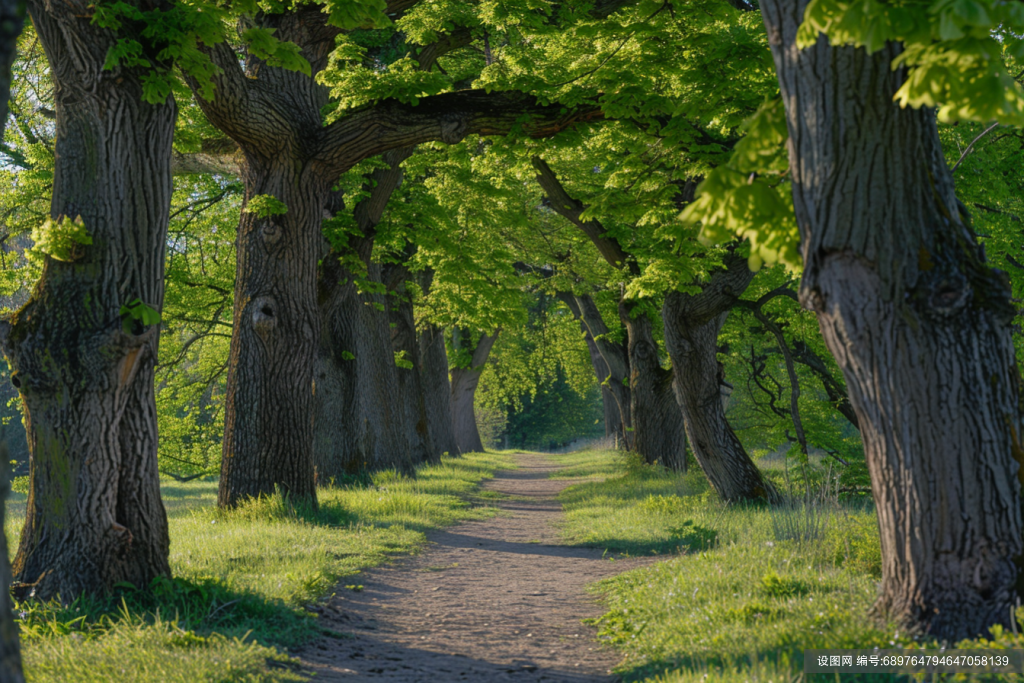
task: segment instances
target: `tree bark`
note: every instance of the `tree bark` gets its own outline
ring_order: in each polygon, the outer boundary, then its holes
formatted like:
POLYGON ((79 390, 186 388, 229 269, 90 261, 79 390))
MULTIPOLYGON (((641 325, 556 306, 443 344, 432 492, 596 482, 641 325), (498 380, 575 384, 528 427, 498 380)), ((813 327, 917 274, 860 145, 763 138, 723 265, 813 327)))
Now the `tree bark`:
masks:
POLYGON ((365 426, 358 394, 358 368, 355 355, 358 345, 360 307, 353 276, 342 264, 339 254, 332 252, 324 257, 318 277, 318 300, 320 309, 321 335, 314 368, 314 427, 313 460, 317 484, 321 486, 334 483, 346 476, 353 476, 362 471, 373 469, 364 451, 363 430, 365 426))
MULTIPOLYGON (((438 459, 443 455, 456 456, 460 454, 453 426, 451 400, 452 391, 449 375, 449 367, 443 329, 429 322, 423 325, 418 339, 422 369, 421 377, 428 429, 431 444, 438 459)), ((429 293, 433 278, 433 271, 425 270, 420 273, 420 287, 425 295, 429 293)))
POLYGON ((172 99, 161 105, 144 104, 139 74, 119 68, 103 69, 114 36, 78 18, 89 13, 85 6, 36 1, 28 7, 51 66, 56 106, 56 160, 50 216, 62 226, 46 228, 51 241, 42 274, 27 304, 3 325, 3 348, 12 369, 11 380, 21 393, 30 451, 30 486, 25 524, 13 570, 21 591, 45 600, 57 596, 66 602, 83 593, 101 594, 122 581, 145 587, 153 578, 169 574, 167 521, 160 495, 157 465, 157 431, 153 376, 160 328, 121 312, 136 299, 157 311, 162 307, 164 256, 171 192, 170 158, 176 108, 172 99), (56 236, 78 219, 90 238, 76 241, 56 236))
POLYGON ((411 363, 412 367, 396 366, 398 392, 397 396, 404 412, 404 429, 413 463, 440 462, 440 454, 435 451, 430 439, 422 377, 423 367, 413 308, 406 282, 412 276, 406 264, 392 264, 385 268, 384 279, 388 289, 388 319, 391 332, 392 351, 397 355, 401 355, 406 363, 411 363))
POLYGON ((649 464, 660 463, 670 470, 686 472, 686 452, 687 438, 682 414, 673 394, 674 370, 667 370, 662 367, 658 348, 653 335, 653 327, 649 317, 643 313, 633 317, 630 304, 624 301, 619 306, 620 316, 627 329, 629 342, 630 392, 633 430, 632 449, 641 454, 649 464))
MULTIPOLYGON (((358 369, 359 389, 364 427, 366 457, 374 469, 390 467, 406 474, 414 474, 415 468, 406 429, 407 418, 403 403, 400 399, 401 390, 392 342, 385 295, 376 293, 359 294, 360 333, 357 340, 356 360, 358 369)), ((369 281, 382 283, 380 264, 370 262, 368 266, 369 281)))
POLYGON ((423 386, 427 412, 427 421, 431 442, 438 457, 442 455, 456 456, 461 454, 456 440, 452 417, 452 392, 443 329, 428 323, 421 332, 419 339, 421 357, 423 365, 423 386))
POLYGON ((842 369, 862 434, 881 535, 882 579, 877 609, 910 630, 953 641, 983 633, 990 625, 1011 623, 1022 537, 1019 467, 1022 458, 1019 389, 1010 326, 1014 313, 1006 276, 990 268, 955 196, 952 178, 943 158, 933 110, 902 109, 891 101, 906 73, 889 68, 900 47, 891 45, 873 55, 848 47, 831 47, 823 36, 813 47, 798 51, 794 42, 806 3, 768 0, 761 4, 787 113, 793 194, 804 262, 800 299, 816 312, 826 342, 842 369))
MULTIPOLYGON (((477 428, 474 404, 475 392, 488 357, 499 334, 498 330, 493 334, 482 334, 472 351, 471 359, 467 367, 453 367, 451 371, 451 392, 452 420, 456 443, 460 453, 483 452, 484 448, 477 428)), ((463 335, 456 331, 459 337, 454 345, 457 349, 465 342, 463 335)))
MULTIPOLYGON (((398 394, 398 373, 387 369, 387 363, 394 363, 393 351, 389 357, 390 346, 381 346, 381 325, 387 317, 375 308, 381 300, 356 293, 355 276, 342 265, 342 253, 331 250, 325 257, 318 279, 322 339, 317 357, 316 376, 325 390, 316 399, 314 458, 318 473, 324 481, 359 472, 391 468, 411 472, 412 464, 408 439, 403 440, 391 397, 398 394)), ((389 152, 382 156, 388 166, 373 170, 363 188, 369 193, 352 211, 362 237, 351 237, 348 256, 360 259, 371 277, 375 274, 379 283, 379 265, 371 263, 376 228, 391 196, 403 179, 401 164, 414 150, 407 148, 389 152)), ((325 210, 332 216, 344 208, 341 192, 333 194, 325 210)))
MULTIPOLYGON (((24 4, 15 0, 0 0, 0 139, 2 139, 7 117, 12 76, 11 69, 16 56, 17 39, 23 28, 24 4)), ((0 683, 24 683, 17 626, 14 621, 10 590, 1 590, 0 595, 0 683)), ((6 442, 0 442, 0 531, 4 528, 5 503, 9 489, 10 474, 8 464, 10 457, 6 442)), ((8 552, 6 533, 0 533, 0 588, 9 587, 13 581, 8 552)))
POLYGON ((665 339, 675 372, 674 387, 676 397, 685 419, 686 429, 694 455, 711 484, 722 499, 727 501, 774 500, 778 494, 752 461, 726 419, 722 398, 723 366, 717 359, 719 333, 730 309, 753 278, 745 258, 732 254, 726 257, 724 267, 715 270, 701 293, 692 295, 672 291, 666 295, 663 307, 665 339))

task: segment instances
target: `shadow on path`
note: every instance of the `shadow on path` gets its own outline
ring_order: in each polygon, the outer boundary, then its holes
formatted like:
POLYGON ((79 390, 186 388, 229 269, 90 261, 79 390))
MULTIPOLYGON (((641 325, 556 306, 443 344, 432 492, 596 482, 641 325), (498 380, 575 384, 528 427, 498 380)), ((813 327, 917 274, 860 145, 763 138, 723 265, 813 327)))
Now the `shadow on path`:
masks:
POLYGON ((444 683, 448 681, 520 681, 562 683, 607 683, 616 679, 608 673, 618 660, 615 652, 596 643, 593 630, 580 620, 600 614, 600 607, 584 592, 587 584, 649 562, 651 558, 608 562, 599 550, 563 546, 554 524, 563 514, 555 495, 572 482, 548 478, 558 468, 537 454, 516 454, 519 470, 499 472, 485 487, 517 497, 500 503, 502 515, 488 520, 468 522, 429 535, 430 545, 420 554, 361 574, 358 579, 364 588, 358 592, 342 588, 325 608, 321 623, 339 636, 321 639, 298 654, 305 669, 316 674, 315 681, 376 681, 444 683))

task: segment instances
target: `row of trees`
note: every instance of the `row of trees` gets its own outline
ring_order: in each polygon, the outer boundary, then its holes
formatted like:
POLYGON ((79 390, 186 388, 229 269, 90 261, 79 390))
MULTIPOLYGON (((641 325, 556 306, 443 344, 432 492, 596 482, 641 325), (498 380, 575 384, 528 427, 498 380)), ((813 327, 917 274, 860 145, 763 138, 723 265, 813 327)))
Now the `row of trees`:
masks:
MULTIPOLYGON (((163 455, 190 462, 222 434, 220 506, 279 490, 315 504, 317 486, 377 467, 411 472, 417 462, 481 446, 471 411, 482 368, 500 332, 528 320, 524 297, 551 296, 576 319, 605 402, 608 428, 650 461, 685 469, 687 448, 725 501, 778 500, 725 416, 720 345, 729 318, 756 321, 760 351, 750 346, 750 377, 804 454, 815 444, 844 459, 837 447, 807 436, 799 391, 812 376, 829 403, 860 432, 878 513, 884 562, 880 608, 907 626, 951 639, 1009 621, 1022 542, 1019 470, 1020 407, 1010 282, 990 265, 953 177, 983 141, 974 137, 951 169, 942 150, 963 134, 939 129, 934 116, 1016 127, 1024 98, 1008 70, 1017 58, 1019 16, 999 4, 874 6, 864 15, 839 2, 671 2, 612 0, 554 5, 341 1, 320 4, 84 3, 30 0, 31 18, 5 151, 11 165, 4 220, 10 231, 32 229, 32 245, 8 276, 9 289, 33 279, 29 300, 2 325, 2 345, 22 401, 31 460, 28 514, 14 566, 16 584, 42 598, 105 591, 124 580, 141 586, 169 572, 167 527, 158 481, 158 411, 179 410, 186 426, 163 455), (780 317, 794 299, 816 315, 822 338, 780 317), (792 290, 781 266, 754 273, 764 261, 803 265, 799 290, 792 290), (768 369, 768 354, 780 357, 789 396, 768 369)), ((1005 227, 1013 191, 974 182, 974 206, 1005 227)), ((1004 232, 992 241, 1006 252, 1019 243, 1004 232)))

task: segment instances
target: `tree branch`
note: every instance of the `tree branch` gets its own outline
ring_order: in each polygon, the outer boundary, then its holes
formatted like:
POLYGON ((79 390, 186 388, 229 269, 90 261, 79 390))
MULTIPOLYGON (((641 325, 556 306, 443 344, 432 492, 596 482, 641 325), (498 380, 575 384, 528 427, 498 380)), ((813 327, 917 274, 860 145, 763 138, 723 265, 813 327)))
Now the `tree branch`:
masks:
POLYGON ((533 156, 531 161, 538 174, 535 178, 548 197, 550 208, 578 227, 592 242, 607 262, 615 268, 620 270, 628 266, 632 275, 639 275, 637 263, 629 261, 627 253, 616 239, 609 236, 601 223, 595 220, 584 221, 580 217, 586 207, 568 193, 548 164, 538 156, 533 156))
POLYGON ((326 127, 316 147, 319 151, 315 158, 340 174, 362 160, 390 150, 431 141, 455 144, 469 135, 504 135, 519 129, 532 138, 549 137, 574 125, 603 119, 603 113, 597 105, 569 110, 559 104, 542 105, 534 97, 515 92, 489 93, 478 90, 465 90, 426 97, 415 106, 389 100, 356 111, 326 127))

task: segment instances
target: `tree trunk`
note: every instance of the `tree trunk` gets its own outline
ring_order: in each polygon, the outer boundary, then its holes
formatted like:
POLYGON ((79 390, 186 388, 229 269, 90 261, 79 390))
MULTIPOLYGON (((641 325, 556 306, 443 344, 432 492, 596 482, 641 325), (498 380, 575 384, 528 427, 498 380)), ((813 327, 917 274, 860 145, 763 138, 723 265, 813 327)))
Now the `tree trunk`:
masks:
POLYGON ((1018 380, 1010 327, 1014 312, 1006 276, 990 268, 955 196, 952 178, 943 159, 933 110, 902 109, 891 100, 906 74, 889 68, 899 46, 889 46, 874 55, 847 47, 831 47, 823 36, 814 47, 798 51, 795 42, 805 3, 768 0, 761 5, 787 111, 793 194, 804 262, 800 299, 817 313, 824 338, 842 369, 861 431, 879 521, 883 568, 878 610, 914 631, 953 641, 985 632, 990 625, 1011 623, 1022 537, 1019 465, 1022 456, 1018 380))
POLYGON ((250 147, 243 170, 247 198, 239 222, 234 314, 225 406, 225 430, 218 505, 230 508, 243 499, 273 494, 275 490, 316 505, 316 494, 312 456, 314 401, 313 371, 320 342, 317 297, 317 266, 322 244, 320 229, 323 209, 332 188, 315 168, 299 164, 298 150, 283 149, 264 156, 250 147), (248 205, 257 195, 269 195, 286 204, 287 212, 268 215, 250 209, 248 205))
MULTIPOLYGON (((225 415, 225 437, 218 505, 231 507, 244 498, 269 493, 278 488, 315 504, 313 457, 313 369, 317 362, 322 321, 318 317, 316 277, 323 213, 336 180, 361 160, 436 139, 453 145, 471 134, 499 135, 521 127, 531 136, 547 137, 579 122, 601 117, 597 108, 566 111, 564 107, 540 104, 535 98, 474 91, 445 94, 422 100, 415 107, 389 99, 325 125, 322 112, 329 99, 329 88, 317 82, 341 30, 329 24, 320 7, 309 5, 282 12, 259 13, 256 27, 273 30, 277 40, 294 42, 311 67, 306 73, 272 66, 250 51, 243 61, 227 42, 201 48, 218 69, 211 79, 216 94, 211 99, 194 76, 184 75, 209 121, 238 144, 244 158, 241 173, 246 189, 246 208, 259 195, 263 204, 287 205, 287 213, 244 213, 239 228, 234 320, 225 415)), ((382 428, 366 453, 383 453, 409 471, 408 446, 390 437, 401 428, 388 414, 393 395, 378 396, 382 387, 393 387, 394 365, 386 319, 361 309, 360 320, 368 327, 359 337, 370 353, 356 353, 360 374, 388 384, 374 384, 375 396, 361 391, 365 419, 382 428)), ((449 39, 418 54, 420 66, 427 69, 440 54, 465 44, 449 39)))
MULTIPOLYGON (((16 56, 16 44, 23 27, 23 3, 12 0, 0 0, 0 139, 2 139, 8 111, 8 104, 12 79, 11 69, 16 56)), ((9 590, 1 590, 0 595, 0 683, 24 683, 17 626, 13 619, 11 594, 9 590)), ((6 499, 9 492, 10 471, 8 465, 10 457, 6 442, 0 442, 0 529, 3 529, 6 499)), ((0 533, 0 588, 9 587, 13 581, 8 552, 6 533, 0 533)))
POLYGON ((428 323, 420 333, 419 342, 423 371, 422 376, 424 397, 427 411, 427 421, 431 442, 438 456, 445 454, 456 457, 461 452, 456 441, 452 415, 452 391, 443 329, 428 323))
POLYGON ((601 355, 596 343, 587 329, 585 324, 581 322, 581 330, 584 336, 595 375, 600 387, 605 433, 605 437, 611 437, 617 435, 621 438, 624 437, 623 426, 618 405, 613 394, 606 383, 610 376, 610 372, 607 364, 601 355))
MULTIPOLYGON (((614 404, 618 411, 618 432, 626 448, 632 448, 633 432, 632 402, 630 386, 630 360, 627 346, 608 339, 609 330, 602 317, 596 304, 590 296, 583 295, 574 297, 574 304, 569 307, 575 314, 577 309, 581 320, 607 368, 607 381, 602 380, 602 390, 611 394, 614 404)), ((608 418, 608 407, 606 403, 606 425, 608 418)))
POLYGON ((413 463, 440 462, 440 454, 435 451, 430 439, 422 379, 423 367, 417 335, 413 307, 405 282, 411 274, 405 265, 391 265, 386 270, 385 279, 389 292, 393 295, 388 297, 388 318, 391 329, 392 350, 396 354, 402 354, 404 363, 413 367, 396 366, 398 385, 397 397, 403 408, 405 433, 413 463))
POLYGON ((56 102, 56 162, 51 212, 55 225, 45 228, 50 242, 36 247, 47 252, 41 278, 27 304, 4 325, 3 348, 12 369, 11 380, 21 393, 30 451, 30 486, 26 520, 14 566, 15 579, 42 600, 58 596, 66 602, 83 593, 101 594, 122 581, 145 587, 155 577, 169 574, 167 521, 160 495, 157 465, 157 432, 153 377, 160 327, 121 312, 136 299, 157 311, 162 307, 164 256, 171 192, 170 159, 176 109, 173 100, 159 106, 142 103, 139 75, 120 69, 104 70, 107 49, 114 44, 109 34, 78 18, 86 9, 34 1, 29 9, 51 66, 56 102), (78 218, 89 238, 70 239, 66 235, 78 218))
POLYGON ((778 496, 772 486, 762 475, 747 453, 725 417, 722 392, 724 366, 717 360, 718 336, 730 309, 753 278, 745 258, 729 254, 723 268, 716 269, 701 293, 692 295, 675 292, 667 293, 663 307, 665 339, 675 372, 674 388, 678 404, 681 409, 694 455, 711 484, 724 501, 761 500, 774 500, 778 496))
POLYGON ((648 316, 643 313, 632 318, 628 302, 621 302, 619 309, 622 320, 627 329, 629 341, 629 365, 631 373, 631 408, 633 428, 632 449, 641 454, 649 464, 660 463, 670 470, 686 472, 686 434, 682 415, 673 393, 673 372, 662 367, 657 346, 654 339, 652 325, 648 316))
POLYGON ((313 458, 317 485, 325 485, 373 468, 364 451, 362 433, 365 424, 358 395, 358 368, 355 355, 359 330, 359 301, 351 273, 344 268, 337 253, 329 253, 323 260, 318 278, 318 299, 320 308, 321 338, 314 369, 314 429, 313 458))
MULTIPOLYGON (((423 392, 430 440, 437 457, 445 454, 456 456, 460 454, 453 427, 451 400, 451 385, 449 377, 449 367, 443 329, 431 323, 425 323, 419 334, 420 357, 422 364, 422 374, 423 392)), ((433 271, 428 269, 421 272, 419 283, 424 295, 429 294, 433 279, 433 271)))
MULTIPOLYGON (((405 428, 407 420, 403 402, 399 399, 401 392, 384 295, 375 293, 365 293, 356 298, 361 303, 359 307, 360 333, 357 339, 356 359, 358 370, 359 396, 362 406, 365 459, 376 469, 391 467, 406 474, 414 473, 414 464, 405 428)), ((381 283, 381 265, 371 262, 368 266, 370 282, 381 283)))
POLYGON ((452 421, 457 447, 461 453, 483 452, 484 448, 477 427, 474 408, 475 392, 488 357, 498 336, 499 332, 492 334, 482 334, 473 351, 468 367, 454 367, 451 371, 451 393, 452 421))
MULTIPOLYGON (((585 340, 601 393, 606 437, 617 436, 622 440, 626 436, 619 404, 611 385, 613 381, 609 365, 602 355, 599 347, 587 323, 583 318, 581 302, 572 293, 557 293, 558 298, 564 302, 578 321, 585 340)), ((586 300, 591 317, 596 316, 600 323, 595 323, 608 332, 591 298, 585 295, 579 298, 586 300)), ((621 378, 616 386, 625 388, 621 378)), ((623 404, 629 406, 628 399, 623 404)), ((625 358, 625 352, 620 357, 625 358)))

